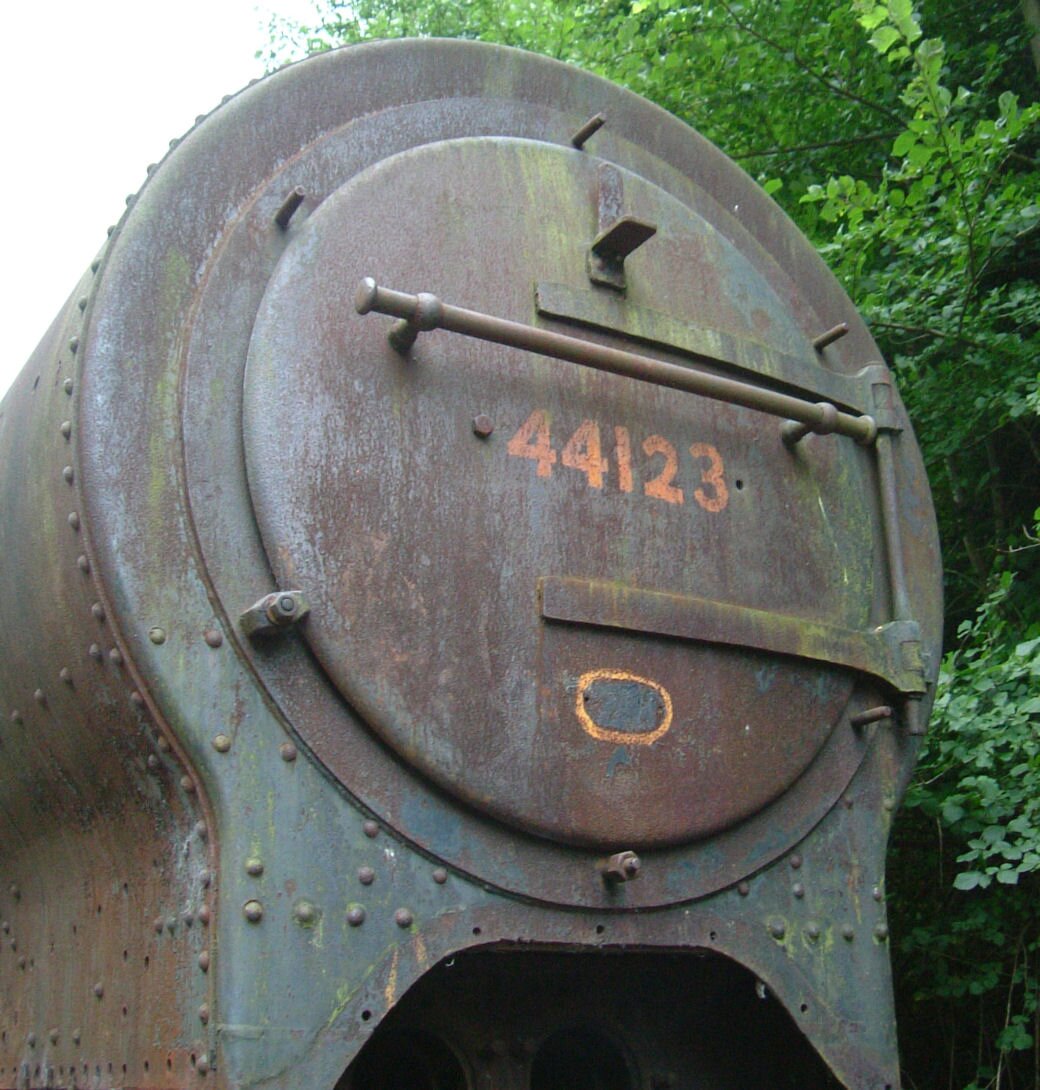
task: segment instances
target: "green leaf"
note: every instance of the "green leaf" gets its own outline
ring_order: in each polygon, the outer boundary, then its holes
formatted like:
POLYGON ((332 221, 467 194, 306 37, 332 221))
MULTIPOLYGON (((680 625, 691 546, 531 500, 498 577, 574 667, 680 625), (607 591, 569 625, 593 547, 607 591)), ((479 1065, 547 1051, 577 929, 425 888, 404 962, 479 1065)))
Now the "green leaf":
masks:
POLYGON ((871 45, 877 50, 879 54, 884 55, 894 45, 901 40, 901 33, 894 27, 889 25, 879 27, 875 30, 870 39, 871 45))

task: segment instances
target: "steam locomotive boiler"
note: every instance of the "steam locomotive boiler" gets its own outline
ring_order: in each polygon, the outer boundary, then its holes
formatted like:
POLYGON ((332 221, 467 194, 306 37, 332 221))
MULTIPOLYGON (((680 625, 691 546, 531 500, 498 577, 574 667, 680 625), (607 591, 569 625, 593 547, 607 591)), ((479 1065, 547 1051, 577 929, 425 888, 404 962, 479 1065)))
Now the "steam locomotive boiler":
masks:
POLYGON ((898 1084, 884 884, 885 839, 927 718, 941 616, 937 536, 922 462, 888 371, 850 302, 782 212, 719 151, 667 114, 603 80, 539 57, 469 41, 371 44, 313 58, 251 86, 198 123, 151 173, 0 409, 0 928, 0 1087, 382 1090, 725 1090, 742 1086, 893 1090, 898 1084))

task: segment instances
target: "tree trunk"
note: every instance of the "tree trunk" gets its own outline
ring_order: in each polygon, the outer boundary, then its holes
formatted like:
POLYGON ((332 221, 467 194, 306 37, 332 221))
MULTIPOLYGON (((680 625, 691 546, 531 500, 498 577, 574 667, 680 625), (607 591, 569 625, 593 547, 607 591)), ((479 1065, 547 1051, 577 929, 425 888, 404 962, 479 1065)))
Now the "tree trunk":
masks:
POLYGON ((1040 0, 1021 0, 1021 6, 1025 20, 1032 33, 1030 46, 1035 68, 1040 78, 1040 0))

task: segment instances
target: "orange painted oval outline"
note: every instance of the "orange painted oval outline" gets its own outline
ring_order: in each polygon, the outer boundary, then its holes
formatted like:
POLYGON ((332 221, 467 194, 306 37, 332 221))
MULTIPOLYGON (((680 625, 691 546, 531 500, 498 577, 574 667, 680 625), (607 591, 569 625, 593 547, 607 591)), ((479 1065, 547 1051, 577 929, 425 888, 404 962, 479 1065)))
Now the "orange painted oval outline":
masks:
POLYGON ((592 737, 599 740, 628 745, 649 745, 654 743, 670 729, 673 717, 673 707, 670 695, 664 687, 655 681, 627 671, 608 669, 597 669, 585 673, 579 678, 576 695, 575 710, 583 730, 592 737), (609 680, 632 681, 649 687, 658 692, 664 705, 665 713, 661 724, 652 732, 641 734, 603 729, 594 722, 584 707, 584 696, 590 685, 599 680, 609 680))

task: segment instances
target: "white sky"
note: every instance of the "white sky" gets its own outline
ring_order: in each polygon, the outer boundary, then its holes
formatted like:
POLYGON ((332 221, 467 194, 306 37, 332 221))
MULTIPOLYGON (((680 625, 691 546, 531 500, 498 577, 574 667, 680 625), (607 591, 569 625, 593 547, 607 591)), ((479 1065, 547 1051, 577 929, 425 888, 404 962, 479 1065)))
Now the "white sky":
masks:
POLYGON ((307 22, 314 12, 312 0, 54 0, 39 9, 14 4, 4 17, 4 56, 0 66, 0 90, 4 107, 0 144, 0 214, 7 256, 0 266, 0 295, 4 320, 0 353, 0 397, 6 391, 100 247, 107 229, 124 211, 126 196, 141 187, 147 165, 163 156, 171 138, 183 135, 195 119, 264 71, 254 54, 267 43, 267 23, 271 10, 307 22))

